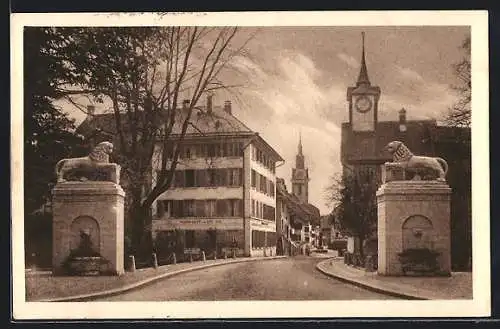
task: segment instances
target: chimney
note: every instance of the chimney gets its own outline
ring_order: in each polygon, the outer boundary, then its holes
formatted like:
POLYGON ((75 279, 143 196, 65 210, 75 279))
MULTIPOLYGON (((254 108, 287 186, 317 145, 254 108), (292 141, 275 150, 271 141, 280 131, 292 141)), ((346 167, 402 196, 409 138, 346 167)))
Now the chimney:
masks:
POLYGON ((401 132, 405 132, 406 130, 406 111, 403 107, 399 112, 399 129, 401 132))
POLYGON ((212 113, 212 102, 213 94, 212 96, 211 94, 207 96, 207 102, 206 109, 207 113, 212 113))
POLYGON ((88 117, 91 117, 95 115, 95 105, 87 105, 87 113, 88 117))
POLYGON ((182 105, 183 110, 187 110, 190 104, 190 100, 189 99, 185 99, 183 102, 183 107, 182 105))
POLYGON ((231 101, 225 101, 224 106, 224 111, 229 114, 231 115, 232 114, 232 110, 231 101))

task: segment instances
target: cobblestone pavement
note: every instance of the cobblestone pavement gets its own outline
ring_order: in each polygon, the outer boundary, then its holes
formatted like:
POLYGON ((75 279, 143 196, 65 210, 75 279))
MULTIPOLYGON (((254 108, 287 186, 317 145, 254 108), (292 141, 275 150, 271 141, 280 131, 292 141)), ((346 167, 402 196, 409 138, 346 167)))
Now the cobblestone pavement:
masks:
POLYGON ((363 299, 393 299, 395 298, 369 291, 328 277, 316 270, 315 265, 320 261, 316 258, 299 257, 225 265, 191 272, 172 277, 130 292, 115 296, 96 300, 101 301, 196 301, 218 300, 340 300, 363 299))

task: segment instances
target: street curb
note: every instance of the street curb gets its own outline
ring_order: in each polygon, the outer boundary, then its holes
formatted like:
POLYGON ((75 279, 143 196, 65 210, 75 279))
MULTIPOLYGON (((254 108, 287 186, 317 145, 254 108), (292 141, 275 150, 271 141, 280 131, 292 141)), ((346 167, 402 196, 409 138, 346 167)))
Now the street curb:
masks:
POLYGON ((343 276, 337 275, 333 273, 327 271, 320 267, 328 262, 332 261, 333 257, 332 259, 328 259, 317 263, 316 268, 319 272, 343 282, 349 283, 356 286, 372 291, 390 296, 407 299, 414 300, 427 300, 429 299, 424 297, 408 294, 403 293, 390 289, 377 287, 364 282, 343 276))
POLYGON ((212 267, 225 265, 239 263, 263 260, 269 260, 286 258, 286 256, 271 256, 267 257, 261 257, 237 259, 213 264, 206 264, 183 269, 171 272, 166 272, 156 276, 122 287, 98 292, 73 296, 35 300, 29 302, 65 302, 88 301, 98 298, 114 296, 141 287, 154 283, 162 279, 185 273, 212 267))

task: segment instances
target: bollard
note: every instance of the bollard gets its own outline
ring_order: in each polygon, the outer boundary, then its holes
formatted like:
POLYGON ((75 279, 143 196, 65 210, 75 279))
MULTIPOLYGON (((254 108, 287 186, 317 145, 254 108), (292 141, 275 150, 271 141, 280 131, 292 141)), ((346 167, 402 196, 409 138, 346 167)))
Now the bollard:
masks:
POLYGON ((156 269, 158 269, 158 262, 156 253, 153 253, 152 256, 153 267, 156 269))
POLYGON ((201 254, 203 263, 204 261, 205 263, 206 259, 205 251, 202 251, 201 254))
POLYGON ((212 259, 217 260, 217 251, 214 251, 214 258, 212 259))
POLYGON ((232 251, 232 258, 236 258, 236 251, 234 248, 232 251))
POLYGON ((223 255, 225 260, 226 258, 227 260, 227 251, 224 251, 223 255))
POLYGON ((266 257, 267 257, 267 254, 265 246, 263 249, 263 256, 266 257))
POLYGON ((176 254, 174 253, 172 253, 172 264, 176 264, 177 262, 176 258, 176 254))
POLYGON ((189 262, 192 263, 193 261, 192 255, 190 252, 189 257, 189 262))
POLYGON ((272 258, 273 254, 273 251, 271 247, 270 251, 270 255, 272 258))
POLYGON ((130 255, 129 258, 129 271, 131 272, 135 272, 136 269, 135 258, 133 255, 130 255))

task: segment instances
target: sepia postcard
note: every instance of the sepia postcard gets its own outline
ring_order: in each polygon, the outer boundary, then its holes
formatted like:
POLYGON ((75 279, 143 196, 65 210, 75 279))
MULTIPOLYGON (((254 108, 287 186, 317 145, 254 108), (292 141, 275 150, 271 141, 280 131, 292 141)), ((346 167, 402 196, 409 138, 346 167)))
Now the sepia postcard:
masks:
POLYGON ((484 11, 315 11, 307 12, 48 13, 11 15, 12 276, 13 316, 16 320, 103 319, 217 319, 254 318, 477 317, 490 315, 489 148, 488 13, 484 11))

